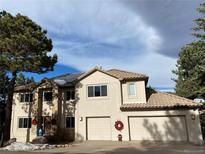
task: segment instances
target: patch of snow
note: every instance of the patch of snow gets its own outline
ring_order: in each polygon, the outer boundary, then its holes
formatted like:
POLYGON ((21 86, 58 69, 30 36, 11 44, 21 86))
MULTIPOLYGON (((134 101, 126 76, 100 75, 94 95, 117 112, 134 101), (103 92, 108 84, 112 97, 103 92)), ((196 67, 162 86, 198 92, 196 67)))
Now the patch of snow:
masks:
POLYGON ((41 150, 46 149, 48 146, 48 144, 35 144, 27 143, 17 142, 13 142, 15 143, 11 143, 11 145, 9 145, 3 148, 3 150, 14 151, 26 151, 41 150))

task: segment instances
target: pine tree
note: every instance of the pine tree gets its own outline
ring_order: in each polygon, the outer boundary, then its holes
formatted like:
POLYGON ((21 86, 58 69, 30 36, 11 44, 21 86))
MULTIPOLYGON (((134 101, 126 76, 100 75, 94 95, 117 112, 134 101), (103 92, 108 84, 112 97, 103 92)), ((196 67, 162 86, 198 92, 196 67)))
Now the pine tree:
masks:
POLYGON ((7 93, 8 95, 8 90, 9 80, 8 76, 7 76, 5 71, 1 69, 0 70, 1 70, 0 73, 0 104, 5 104, 7 93))
POLYGON ((52 71, 54 66, 57 61, 57 55, 49 56, 48 54, 53 48, 52 44, 52 40, 47 37, 47 31, 42 29, 41 27, 26 16, 19 14, 14 16, 9 13, 3 10, 0 14, 0 62, 4 68, 6 70, 11 73, 11 80, 10 80, 8 96, 6 107, 6 116, 5 133, 4 131, 5 136, 5 140, 10 140, 10 132, 11 116, 12 104, 14 88, 17 76, 17 73, 22 72, 44 73, 50 71, 52 71))
POLYGON ((30 83, 34 83, 35 81, 33 75, 31 78, 27 78, 27 84, 30 83))
MULTIPOLYGON (((193 28, 194 32, 193 35, 201 40, 203 40, 204 42, 205 38, 205 18, 202 18, 198 18, 194 20, 194 21, 196 25, 197 26, 193 28)), ((205 13, 205 3, 202 3, 197 9, 198 12, 202 14, 203 17, 204 17, 205 13)))
POLYGON ((0 64, 0 147, 4 146, 3 145, 2 130, 3 132, 3 125, 5 121, 5 104, 7 96, 8 91, 9 79, 5 71, 1 66, 0 64))
POLYGON ((23 73, 19 73, 19 75, 17 77, 16 82, 16 86, 25 85, 26 83, 26 78, 23 73))
POLYGON ((33 77, 29 78, 30 77, 25 77, 25 75, 23 73, 19 73, 16 80, 16 86, 25 85, 25 84, 34 83, 35 82, 33 77))
MULTIPOLYGON (((205 98, 205 19, 203 18, 199 18, 194 20, 195 24, 196 22, 196 27, 193 28, 194 31, 193 36, 195 36, 198 40, 184 46, 181 50, 179 54, 179 58, 177 62, 177 69, 173 72, 177 75, 177 79, 175 80, 176 84, 176 93, 181 96, 193 99, 197 97, 201 97, 205 98)), ((204 3, 200 5, 200 7, 196 10, 204 15, 205 15, 205 3, 204 3)))

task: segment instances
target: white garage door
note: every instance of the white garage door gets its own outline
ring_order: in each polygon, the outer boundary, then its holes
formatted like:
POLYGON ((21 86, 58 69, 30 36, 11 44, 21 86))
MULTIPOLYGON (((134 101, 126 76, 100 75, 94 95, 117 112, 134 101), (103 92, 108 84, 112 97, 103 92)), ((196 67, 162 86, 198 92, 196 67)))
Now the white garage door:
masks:
POLYGON ((184 116, 164 116, 160 117, 129 117, 130 138, 130 140, 145 140, 164 141, 187 141, 187 130, 185 118, 184 116))
POLYGON ((98 117, 96 118, 87 118, 87 140, 111 140, 111 125, 110 118, 108 117, 98 117))

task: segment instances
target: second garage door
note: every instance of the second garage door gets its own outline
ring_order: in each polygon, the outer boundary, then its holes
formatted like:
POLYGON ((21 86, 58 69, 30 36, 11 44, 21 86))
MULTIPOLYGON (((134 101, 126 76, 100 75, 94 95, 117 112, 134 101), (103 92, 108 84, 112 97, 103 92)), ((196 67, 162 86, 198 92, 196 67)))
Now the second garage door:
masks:
POLYGON ((94 118, 87 118, 87 140, 111 140, 111 126, 110 117, 94 117, 96 118, 92 117, 94 118))
POLYGON ((164 141, 186 141, 188 140, 187 135, 187 130, 185 118, 184 116, 161 116, 157 117, 129 117, 130 138, 130 140, 145 140, 164 141))

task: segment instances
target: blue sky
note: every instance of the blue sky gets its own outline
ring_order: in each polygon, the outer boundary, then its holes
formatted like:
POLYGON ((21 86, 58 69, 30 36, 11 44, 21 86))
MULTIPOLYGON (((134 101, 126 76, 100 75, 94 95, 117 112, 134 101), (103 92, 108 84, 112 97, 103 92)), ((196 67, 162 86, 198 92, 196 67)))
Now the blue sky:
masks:
POLYGON ((174 77, 171 72, 175 67, 177 57, 181 47, 194 39, 191 35, 191 28, 194 26, 192 20, 198 16, 196 9, 203 0, 103 0, 25 0, 0 0, 0 10, 5 10, 14 14, 19 13, 26 15, 39 24, 44 28, 48 30, 48 36, 52 38, 54 47, 52 53, 57 53, 59 58, 54 72, 50 72, 42 75, 30 74, 25 74, 29 76, 33 75, 37 81, 45 77, 51 77, 66 73, 71 73, 89 70, 95 66, 101 66, 105 69, 115 68, 144 73, 150 76, 149 85, 156 87, 174 87, 174 82, 170 79, 174 77))

